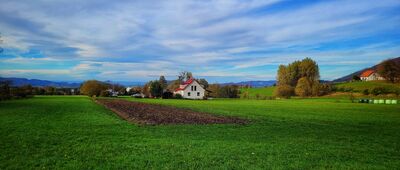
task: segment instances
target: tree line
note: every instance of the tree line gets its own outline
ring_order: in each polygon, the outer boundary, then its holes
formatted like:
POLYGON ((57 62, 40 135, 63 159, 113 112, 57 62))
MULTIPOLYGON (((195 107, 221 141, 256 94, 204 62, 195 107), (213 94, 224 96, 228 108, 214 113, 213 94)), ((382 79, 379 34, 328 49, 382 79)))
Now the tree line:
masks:
POLYGON ((27 98, 31 97, 35 95, 79 95, 80 93, 79 88, 57 88, 52 86, 38 87, 33 87, 32 85, 14 86, 13 87, 12 82, 7 80, 8 81, 0 81, 0 100, 18 99, 23 98, 27 98))
MULTIPOLYGON (((174 91, 182 84, 189 79, 194 78, 192 72, 184 71, 180 72, 176 79, 168 81, 166 80, 165 76, 160 76, 159 79, 149 81, 142 87, 137 86, 132 88, 128 91, 125 90, 126 88, 120 85, 114 85, 99 81, 95 80, 90 80, 86 81, 81 85, 80 90, 81 94, 92 96, 103 96, 105 97, 110 96, 110 89, 119 93, 123 95, 131 95, 136 94, 137 97, 154 98, 183 98, 178 94, 174 94, 174 91)), ((205 96, 206 98, 210 97, 219 98, 238 98, 240 93, 239 86, 233 85, 221 86, 217 84, 209 84, 207 80, 202 78, 196 80, 206 91, 205 96)))

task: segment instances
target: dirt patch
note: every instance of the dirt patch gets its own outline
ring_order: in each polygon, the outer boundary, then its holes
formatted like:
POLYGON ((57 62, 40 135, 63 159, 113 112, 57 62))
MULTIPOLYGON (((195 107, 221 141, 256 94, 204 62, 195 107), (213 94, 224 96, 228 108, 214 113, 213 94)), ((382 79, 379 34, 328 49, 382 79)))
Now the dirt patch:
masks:
POLYGON ((121 117, 131 122, 142 124, 158 125, 159 124, 244 124, 248 122, 246 120, 233 117, 225 117, 213 115, 206 113, 196 112, 191 110, 159 105, 153 104, 149 104, 137 102, 126 101, 124 100, 103 99, 95 101, 116 113, 121 117))

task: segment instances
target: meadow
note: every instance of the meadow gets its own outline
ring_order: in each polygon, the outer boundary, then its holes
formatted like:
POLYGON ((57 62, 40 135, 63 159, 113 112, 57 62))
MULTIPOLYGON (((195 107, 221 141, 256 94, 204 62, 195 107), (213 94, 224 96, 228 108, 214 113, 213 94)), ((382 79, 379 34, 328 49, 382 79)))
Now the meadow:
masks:
POLYGON ((355 82, 350 82, 338 83, 334 85, 337 87, 337 88, 346 90, 347 88, 349 91, 358 92, 362 92, 365 90, 369 90, 370 92, 375 88, 383 88, 390 92, 394 93, 395 92, 400 92, 400 83, 391 83, 383 81, 357 81, 355 82))
POLYGON ((61 96, 37 96, 31 99, 15 100, 0 102, 0 169, 106 169, 252 169, 395 169, 400 167, 400 105, 380 105, 351 103, 347 100, 339 99, 248 100, 228 99, 206 100, 141 99, 123 98, 130 101, 135 101, 180 107, 213 114, 235 116, 251 120, 247 125, 171 125, 141 126, 129 123, 103 107, 93 102, 90 98, 82 96, 69 97, 61 96))
POLYGON ((247 98, 254 99, 256 99, 258 94, 258 98, 261 98, 270 97, 274 96, 274 92, 276 87, 272 86, 268 87, 252 88, 240 88, 240 93, 241 91, 240 97, 243 98, 245 97, 244 94, 247 93, 247 98))

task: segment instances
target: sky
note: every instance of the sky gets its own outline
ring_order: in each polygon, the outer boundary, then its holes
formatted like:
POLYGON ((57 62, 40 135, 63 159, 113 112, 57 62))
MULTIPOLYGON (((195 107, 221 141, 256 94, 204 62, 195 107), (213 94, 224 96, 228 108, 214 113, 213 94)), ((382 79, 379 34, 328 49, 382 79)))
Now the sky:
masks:
POLYGON ((0 76, 30 78, 58 81, 80 81, 89 79, 140 82, 157 79, 161 75, 174 80, 180 71, 191 71, 196 78, 205 78, 210 82, 217 83, 257 80, 275 80, 278 66, 308 57, 316 60, 320 68, 321 79, 332 80, 373 65, 385 59, 400 56, 400 0, 310 0, 306 1, 294 0, 144 0, 133 1, 83 0, 0 0, 0 34, 3 41, 0 45, 4 50, 0 55, 0 76))

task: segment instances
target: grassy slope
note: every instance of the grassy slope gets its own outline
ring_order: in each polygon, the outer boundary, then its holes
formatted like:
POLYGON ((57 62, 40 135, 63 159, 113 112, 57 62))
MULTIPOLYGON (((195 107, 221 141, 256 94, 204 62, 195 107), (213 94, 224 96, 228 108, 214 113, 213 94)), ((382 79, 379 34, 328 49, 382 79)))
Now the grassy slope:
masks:
POLYGON ((340 102, 336 103, 329 99, 283 100, 213 100, 203 101, 179 100, 129 99, 144 102, 165 104, 207 112, 245 117, 251 119, 252 123, 244 126, 232 125, 178 125, 141 127, 127 123, 85 97, 37 97, 32 99, 4 102, 0 103, 0 169, 9 168, 52 168, 56 167, 90 169, 95 168, 156 168, 184 169, 191 168, 217 168, 221 169, 238 168, 248 169, 261 168, 305 169, 314 168, 326 168, 330 169, 347 168, 353 169, 368 168, 381 168, 394 169, 400 167, 400 105, 371 105, 340 102))
POLYGON ((241 93, 241 96, 243 96, 243 93, 247 91, 250 97, 251 98, 255 98, 258 93, 261 96, 273 96, 274 94, 275 87, 263 87, 261 88, 242 88, 240 89, 241 93))
POLYGON ((366 89, 368 89, 370 91, 374 88, 378 87, 382 87, 391 91, 393 91, 392 92, 397 90, 400 91, 400 84, 398 83, 396 84, 379 81, 369 81, 367 82, 361 81, 357 82, 355 82, 339 83, 334 85, 338 88, 351 88, 356 92, 362 92, 366 89))

